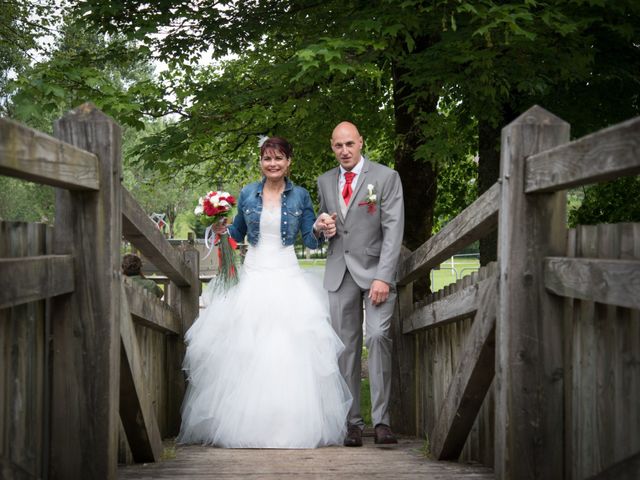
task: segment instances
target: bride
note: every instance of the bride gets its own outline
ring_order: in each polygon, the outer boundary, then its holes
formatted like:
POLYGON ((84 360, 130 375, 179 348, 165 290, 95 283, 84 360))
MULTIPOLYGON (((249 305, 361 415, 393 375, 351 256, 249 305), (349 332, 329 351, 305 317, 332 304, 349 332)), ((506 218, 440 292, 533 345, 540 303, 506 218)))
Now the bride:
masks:
MULTIPOLYGON (((244 186, 238 200, 238 213, 227 232, 239 242, 247 235, 249 246, 238 284, 225 293, 212 288, 205 290, 205 308, 185 336, 187 347, 184 365, 188 378, 188 386, 182 408, 182 422, 178 442, 207 444, 231 448, 311 448, 342 443, 346 430, 346 418, 351 402, 349 391, 339 371, 337 358, 344 347, 330 325, 326 293, 319 284, 314 284, 312 275, 299 268, 292 243, 300 231, 306 247, 317 248, 319 243, 313 231, 333 227, 315 219, 309 193, 301 187, 293 185, 285 175, 291 162, 292 148, 284 138, 270 137, 261 147, 260 164, 264 180, 244 186)), ((227 227, 218 225, 218 234, 227 227)))

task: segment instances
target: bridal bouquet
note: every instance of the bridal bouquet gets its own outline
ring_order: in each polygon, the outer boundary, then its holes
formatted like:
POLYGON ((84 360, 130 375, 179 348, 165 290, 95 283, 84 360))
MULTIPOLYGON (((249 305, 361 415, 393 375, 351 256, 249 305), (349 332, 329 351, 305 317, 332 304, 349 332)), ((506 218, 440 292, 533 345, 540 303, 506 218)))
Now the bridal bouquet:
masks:
POLYGON ((210 191, 204 197, 200 197, 194 212, 199 217, 201 222, 208 227, 205 232, 205 244, 208 249, 208 253, 204 258, 208 257, 211 253, 214 246, 218 246, 218 261, 219 259, 218 275, 216 279, 216 283, 225 290, 236 284, 238 280, 238 272, 234 250, 237 249, 237 242, 227 233, 215 234, 213 227, 214 224, 221 224, 230 216, 232 208, 236 203, 235 198, 227 192, 219 191, 210 191))

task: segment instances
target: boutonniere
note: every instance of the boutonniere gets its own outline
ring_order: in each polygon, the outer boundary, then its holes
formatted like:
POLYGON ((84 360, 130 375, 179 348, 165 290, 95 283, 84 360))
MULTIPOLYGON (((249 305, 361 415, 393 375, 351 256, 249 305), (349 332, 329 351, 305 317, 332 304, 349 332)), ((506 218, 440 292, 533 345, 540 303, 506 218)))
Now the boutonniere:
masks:
POLYGON ((376 210, 377 200, 377 194, 375 193, 375 189, 373 184, 367 184, 367 194, 365 197, 364 201, 358 203, 359 206, 367 206, 367 210, 369 214, 374 214, 376 210))

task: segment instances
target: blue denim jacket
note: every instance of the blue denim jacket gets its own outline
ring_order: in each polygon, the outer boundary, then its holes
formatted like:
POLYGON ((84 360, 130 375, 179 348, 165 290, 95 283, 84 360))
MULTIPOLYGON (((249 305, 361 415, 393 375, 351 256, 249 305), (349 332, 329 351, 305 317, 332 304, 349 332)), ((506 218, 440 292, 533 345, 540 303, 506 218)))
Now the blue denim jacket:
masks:
MULTIPOLYGON (((281 199, 281 232, 282 244, 286 246, 293 245, 298 233, 301 232, 304 245, 312 249, 318 248, 321 242, 313 235, 313 225, 316 219, 308 191, 302 187, 294 185, 289 179, 285 177, 285 187, 281 199)), ((260 219, 262 208, 262 192, 265 180, 246 185, 240 193, 238 201, 238 213, 234 219, 233 224, 228 227, 229 233, 236 241, 242 242, 246 234, 250 244, 255 246, 259 241, 260 219)))

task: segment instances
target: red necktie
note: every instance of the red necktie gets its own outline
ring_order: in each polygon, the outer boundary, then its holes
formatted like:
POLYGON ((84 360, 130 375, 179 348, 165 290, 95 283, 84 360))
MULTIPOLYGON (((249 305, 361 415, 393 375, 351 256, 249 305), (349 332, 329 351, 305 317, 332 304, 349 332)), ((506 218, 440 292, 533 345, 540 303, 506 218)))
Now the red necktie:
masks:
POLYGON ((352 172, 345 172, 344 176, 345 178, 345 184, 342 191, 342 195, 346 205, 348 205, 353 192, 351 185, 354 178, 356 174, 352 172))

